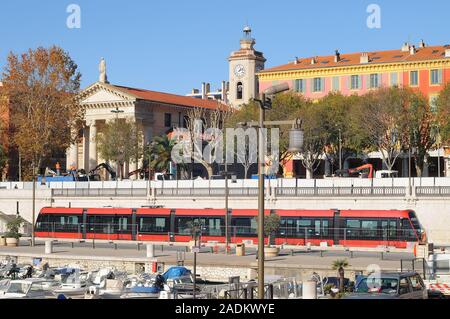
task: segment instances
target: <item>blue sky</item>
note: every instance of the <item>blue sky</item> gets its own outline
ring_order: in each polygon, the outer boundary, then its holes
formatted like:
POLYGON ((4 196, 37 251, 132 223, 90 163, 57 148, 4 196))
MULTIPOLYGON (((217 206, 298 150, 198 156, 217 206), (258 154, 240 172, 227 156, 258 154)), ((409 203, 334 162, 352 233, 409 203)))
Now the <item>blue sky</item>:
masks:
POLYGON ((57 45, 67 50, 78 65, 82 75, 82 87, 87 86, 98 79, 98 65, 101 57, 106 57, 109 81, 113 83, 186 95, 194 87, 199 88, 202 82, 210 82, 213 89, 219 87, 221 81, 228 79, 228 65, 227 58, 231 51, 238 49, 243 26, 248 23, 252 27, 257 49, 264 52, 268 67, 286 63, 296 57, 331 54, 338 48, 342 53, 383 50, 400 48, 403 42, 410 41, 417 44, 422 38, 430 45, 441 45, 450 43, 448 20, 449 0, 410 1, 404 0, 352 0, 338 1, 334 0, 308 1, 281 0, 275 1, 253 0, 241 1, 235 0, 149 1, 139 0, 117 1, 95 0, 58 0, 32 1, 2 1, 0 8, 0 68, 4 67, 8 51, 21 52, 31 47, 57 45), (81 6, 81 29, 69 29, 66 25, 66 7, 73 3, 81 6), (373 3, 381 7, 381 29, 369 29, 365 23, 369 14, 365 9, 373 3))

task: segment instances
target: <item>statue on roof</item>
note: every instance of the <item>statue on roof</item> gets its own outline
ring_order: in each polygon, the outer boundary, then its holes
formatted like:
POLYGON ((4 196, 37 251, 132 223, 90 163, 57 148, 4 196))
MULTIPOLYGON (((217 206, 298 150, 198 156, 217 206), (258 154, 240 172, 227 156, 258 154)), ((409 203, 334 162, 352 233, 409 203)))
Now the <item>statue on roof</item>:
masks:
POLYGON ((110 83, 107 80, 106 67, 106 63, 104 58, 102 56, 99 66, 99 70, 100 74, 99 77, 99 81, 103 83, 110 83))

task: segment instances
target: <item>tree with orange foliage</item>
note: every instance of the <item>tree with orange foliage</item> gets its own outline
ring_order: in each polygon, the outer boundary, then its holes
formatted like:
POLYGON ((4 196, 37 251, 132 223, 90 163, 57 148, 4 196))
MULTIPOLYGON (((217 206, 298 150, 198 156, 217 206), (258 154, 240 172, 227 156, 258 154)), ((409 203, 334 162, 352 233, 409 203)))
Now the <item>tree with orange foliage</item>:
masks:
POLYGON ((445 87, 440 93, 439 97, 437 101, 437 122, 439 126, 440 130, 441 140, 442 138, 442 144, 446 146, 450 146, 450 82, 445 87))
POLYGON ((38 169, 42 166, 45 160, 51 157, 53 153, 64 151, 74 142, 75 138, 72 133, 77 131, 83 116, 83 109, 76 99, 76 95, 79 91, 81 74, 77 71, 77 66, 67 53, 57 46, 47 48, 40 47, 35 50, 30 49, 26 52, 19 55, 10 52, 2 79, 3 85, 2 94, 7 97, 9 112, 9 123, 12 135, 12 142, 18 149, 23 161, 38 169))

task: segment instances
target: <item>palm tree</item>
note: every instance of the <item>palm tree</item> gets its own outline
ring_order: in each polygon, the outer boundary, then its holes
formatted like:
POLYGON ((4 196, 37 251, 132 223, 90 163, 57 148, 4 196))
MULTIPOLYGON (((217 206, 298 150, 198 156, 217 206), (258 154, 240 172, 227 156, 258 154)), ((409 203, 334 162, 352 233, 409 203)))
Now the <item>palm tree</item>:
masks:
POLYGON ((172 160, 171 156, 172 150, 175 144, 175 140, 171 139, 166 135, 156 136, 153 140, 148 149, 148 153, 146 155, 147 158, 149 158, 149 165, 150 169, 156 172, 167 172, 169 168, 170 163, 172 160))
POLYGON ((339 290, 341 293, 344 292, 344 281, 345 275, 344 268, 348 267, 350 266, 347 260, 345 259, 338 259, 333 262, 332 267, 333 270, 338 270, 339 278, 339 290))

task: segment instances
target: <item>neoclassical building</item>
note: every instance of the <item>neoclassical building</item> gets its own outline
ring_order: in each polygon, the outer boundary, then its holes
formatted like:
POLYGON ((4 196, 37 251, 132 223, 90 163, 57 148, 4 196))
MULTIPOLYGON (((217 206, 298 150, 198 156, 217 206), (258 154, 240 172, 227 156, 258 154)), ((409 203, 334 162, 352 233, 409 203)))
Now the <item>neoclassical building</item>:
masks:
MULTIPOLYGON (((224 106, 218 101, 202 99, 136 88, 115 85, 108 82, 106 75, 106 67, 103 58, 100 67, 100 75, 99 80, 81 91, 79 95, 80 102, 85 108, 85 125, 78 135, 78 142, 67 150, 66 166, 68 170, 72 166, 78 169, 83 169, 88 172, 103 162, 97 151, 96 137, 106 122, 117 118, 122 119, 128 118, 135 121, 141 125, 144 134, 144 144, 150 142, 154 136, 165 134, 175 127, 185 127, 185 118, 189 109, 198 108, 213 110, 224 106)), ((133 163, 125 165, 125 174, 139 168, 140 163, 133 163)))

